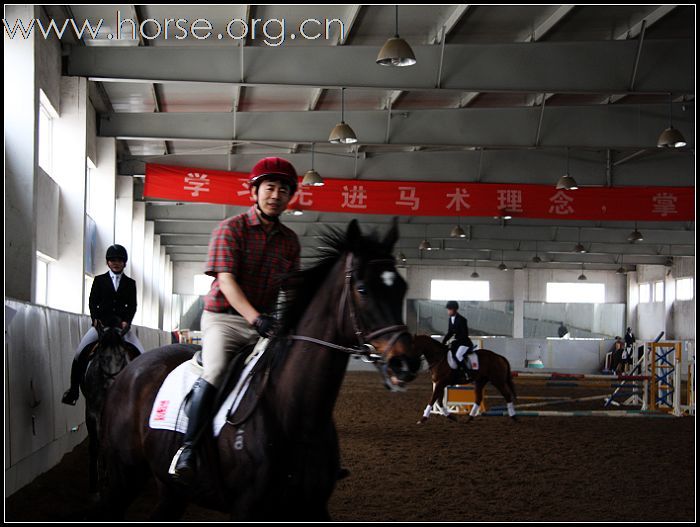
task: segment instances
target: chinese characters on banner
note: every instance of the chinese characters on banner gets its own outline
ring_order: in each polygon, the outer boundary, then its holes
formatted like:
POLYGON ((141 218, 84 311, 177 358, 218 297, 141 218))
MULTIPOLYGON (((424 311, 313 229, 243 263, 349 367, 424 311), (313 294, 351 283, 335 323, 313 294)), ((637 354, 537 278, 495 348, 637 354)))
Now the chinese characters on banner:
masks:
MULTIPOLYGON (((648 187, 584 188, 574 191, 557 190, 553 185, 469 183, 451 182, 415 182, 326 179, 323 187, 300 187, 288 207, 311 211, 420 216, 499 216, 506 212, 514 217, 589 220, 694 221, 694 187, 648 187)), ((153 164, 147 164, 144 197, 179 201, 249 206, 252 202, 247 173, 221 171, 153 164)))

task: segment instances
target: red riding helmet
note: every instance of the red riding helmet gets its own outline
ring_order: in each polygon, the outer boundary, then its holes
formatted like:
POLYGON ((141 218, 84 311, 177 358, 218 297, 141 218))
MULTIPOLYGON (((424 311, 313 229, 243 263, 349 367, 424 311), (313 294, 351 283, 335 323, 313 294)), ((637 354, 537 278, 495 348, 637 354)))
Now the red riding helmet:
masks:
POLYGON ((294 194, 297 188, 298 182, 298 177, 296 171, 290 162, 284 159, 277 157, 269 157, 261 160, 255 165, 251 171, 249 181, 251 185, 256 186, 266 179, 274 179, 282 181, 290 186, 290 193, 294 194))

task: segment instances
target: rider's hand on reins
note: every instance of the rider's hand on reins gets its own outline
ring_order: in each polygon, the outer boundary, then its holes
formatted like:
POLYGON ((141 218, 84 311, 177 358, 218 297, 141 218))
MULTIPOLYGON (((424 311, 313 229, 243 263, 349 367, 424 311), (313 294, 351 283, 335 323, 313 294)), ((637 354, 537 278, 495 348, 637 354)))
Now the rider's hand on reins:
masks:
POLYGON ((265 314, 261 314, 255 319, 254 326, 257 331, 259 335, 265 338, 269 338, 273 336, 276 330, 277 322, 275 318, 269 315, 265 314))

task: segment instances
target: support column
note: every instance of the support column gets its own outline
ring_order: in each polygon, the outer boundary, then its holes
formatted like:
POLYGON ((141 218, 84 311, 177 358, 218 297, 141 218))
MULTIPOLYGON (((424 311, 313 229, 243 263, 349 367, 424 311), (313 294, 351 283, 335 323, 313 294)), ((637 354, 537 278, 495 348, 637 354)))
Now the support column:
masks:
POLYGON ((146 308, 145 304, 144 283, 144 266, 145 210, 145 203, 141 202, 133 202, 129 205, 133 207, 131 243, 132 252, 130 257, 131 267, 131 276, 136 281, 138 307, 134 319, 134 323, 138 325, 144 325, 146 308))
POLYGON ((514 270, 513 291, 513 297, 514 301, 513 314, 513 338, 523 338, 524 334, 524 302, 527 290, 527 278, 524 270, 514 270))
POLYGON ((131 176, 119 176, 115 178, 116 180, 116 194, 114 214, 114 243, 120 244, 127 248, 129 259, 125 268, 126 275, 134 278, 132 270, 134 249, 132 241, 133 235, 134 212, 133 191, 133 181, 131 176))
MULTIPOLYGON (((36 174, 38 159, 37 139, 38 131, 38 90, 35 77, 35 31, 27 40, 18 35, 11 39, 5 31, 4 40, 4 76, 12 82, 6 82, 4 92, 5 160, 5 290, 5 296, 28 302, 34 301, 34 280, 36 260, 35 211, 36 174)), ((31 20, 35 18, 35 7, 31 5, 6 5, 5 17, 9 24, 20 18, 27 28, 31 20)))
POLYGON ((97 228, 97 239, 94 256, 96 273, 101 271, 105 266, 105 256, 107 248, 114 243, 118 243, 128 248, 128 244, 115 240, 116 177, 116 139, 98 137, 96 142, 97 154, 97 168, 91 170, 93 179, 90 189, 92 206, 90 213, 95 221, 97 228))
POLYGON ((59 258, 49 268, 48 302, 51 307, 75 313, 83 313, 85 253, 85 194, 87 138, 87 79, 78 77, 61 77, 61 105, 60 118, 53 121, 53 178, 61 188, 59 216, 59 258))
POLYGON ((153 306, 153 266, 152 264, 154 256, 154 221, 145 221, 145 229, 143 247, 143 287, 144 291, 143 304, 143 324, 151 328, 153 306))

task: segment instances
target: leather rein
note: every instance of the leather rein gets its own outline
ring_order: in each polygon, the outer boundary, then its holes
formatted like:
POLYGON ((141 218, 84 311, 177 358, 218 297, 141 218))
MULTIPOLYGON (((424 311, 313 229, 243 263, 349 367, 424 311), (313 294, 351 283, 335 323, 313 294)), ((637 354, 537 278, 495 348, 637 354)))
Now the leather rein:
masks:
MULTIPOLYGON (((393 334, 389 340, 386 350, 390 350, 402 334, 408 333, 406 325, 393 325, 378 329, 367 334, 362 328, 357 312, 357 308, 353 299, 352 291, 353 273, 353 254, 349 253, 346 259, 344 288, 341 295, 339 307, 338 327, 340 331, 346 307, 347 306, 355 335, 359 345, 351 347, 343 346, 316 338, 300 335, 288 335, 289 339, 309 342, 317 344, 355 356, 359 356, 366 362, 376 363, 382 361, 383 354, 379 354, 376 349, 369 341, 379 336, 387 334, 393 334)), ((394 262, 390 259, 370 260, 370 263, 387 262, 394 262)))

